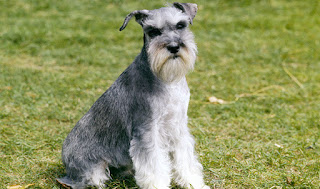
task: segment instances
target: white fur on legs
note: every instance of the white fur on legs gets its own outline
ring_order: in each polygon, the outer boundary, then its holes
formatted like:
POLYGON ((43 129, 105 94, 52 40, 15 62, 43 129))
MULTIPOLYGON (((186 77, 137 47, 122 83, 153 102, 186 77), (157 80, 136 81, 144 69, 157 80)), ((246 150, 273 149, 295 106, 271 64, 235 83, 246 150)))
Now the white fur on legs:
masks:
POLYGON ((151 135, 147 138, 148 134, 146 134, 143 139, 138 140, 134 138, 131 142, 130 154, 132 158, 134 170, 135 170, 135 179, 137 184, 143 189, 169 189, 171 178, 170 170, 171 171, 170 159, 165 151, 161 149, 157 141, 156 137, 151 135))
POLYGON ((89 181, 89 185, 94 186, 95 186, 100 189, 106 188, 105 187, 105 182, 109 180, 110 179, 110 175, 109 171, 106 175, 107 166, 106 163, 102 162, 104 163, 100 163, 93 167, 92 168, 91 172, 85 177, 87 177, 89 181))
POLYGON ((181 140, 175 147, 176 148, 174 152, 172 152, 173 168, 175 180, 178 185, 184 187, 188 188, 201 189, 209 189, 209 187, 205 185, 203 178, 202 171, 202 166, 198 161, 196 156, 194 152, 194 141, 191 135, 188 133, 189 134, 185 134, 181 140))

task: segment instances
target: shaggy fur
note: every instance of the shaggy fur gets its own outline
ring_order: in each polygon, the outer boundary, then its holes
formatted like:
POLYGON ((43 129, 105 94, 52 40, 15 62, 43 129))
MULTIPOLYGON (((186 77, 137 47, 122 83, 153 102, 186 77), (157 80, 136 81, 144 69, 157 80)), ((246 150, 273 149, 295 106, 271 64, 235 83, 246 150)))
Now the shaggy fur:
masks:
POLYGON ((140 53, 133 62, 119 77, 115 82, 93 105, 90 109, 78 122, 69 134, 63 144, 62 157, 67 173, 65 177, 57 180, 63 184, 78 189, 94 186, 104 188, 105 182, 111 179, 109 170, 123 171, 123 174, 133 173, 137 184, 144 189, 169 189, 172 178, 181 187, 200 189, 200 188, 210 188, 204 184, 201 165, 198 161, 194 149, 194 140, 187 127, 187 112, 190 94, 185 76, 189 70, 193 69, 197 51, 193 36, 188 27, 196 14, 197 8, 196 4, 175 3, 170 7, 166 7, 154 10, 148 10, 134 11, 127 16, 120 30, 124 29, 133 15, 142 27, 144 31, 144 45, 140 53))

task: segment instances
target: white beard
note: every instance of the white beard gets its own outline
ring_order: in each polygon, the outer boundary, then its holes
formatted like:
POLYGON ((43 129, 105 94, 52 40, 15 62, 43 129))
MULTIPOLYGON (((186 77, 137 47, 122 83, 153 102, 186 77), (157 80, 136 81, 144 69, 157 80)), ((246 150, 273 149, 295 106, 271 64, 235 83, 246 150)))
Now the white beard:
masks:
POLYGON ((185 43, 185 47, 181 47, 177 55, 174 55, 168 51, 166 47, 164 46, 159 47, 157 44, 150 43, 148 50, 149 58, 151 69, 155 75, 163 81, 170 83, 179 81, 187 74, 189 70, 193 70, 194 65, 195 63, 197 50, 196 45, 192 42, 194 41, 190 39, 189 44, 185 43))

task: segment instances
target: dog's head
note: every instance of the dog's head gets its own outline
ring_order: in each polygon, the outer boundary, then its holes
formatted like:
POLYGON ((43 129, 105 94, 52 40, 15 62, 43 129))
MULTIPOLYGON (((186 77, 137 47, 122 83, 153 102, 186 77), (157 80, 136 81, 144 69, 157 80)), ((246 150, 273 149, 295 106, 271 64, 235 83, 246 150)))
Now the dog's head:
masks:
POLYGON ((196 57, 197 49, 192 32, 188 28, 189 24, 193 24, 193 19, 197 12, 197 5, 189 3, 173 3, 173 6, 152 10, 140 10, 134 11, 127 16, 120 30, 120 31, 124 29, 132 17, 135 16, 137 22, 142 26, 144 33, 145 45, 148 55, 151 69, 155 75, 165 82, 171 82, 178 81, 186 75, 188 71, 193 69, 196 57))

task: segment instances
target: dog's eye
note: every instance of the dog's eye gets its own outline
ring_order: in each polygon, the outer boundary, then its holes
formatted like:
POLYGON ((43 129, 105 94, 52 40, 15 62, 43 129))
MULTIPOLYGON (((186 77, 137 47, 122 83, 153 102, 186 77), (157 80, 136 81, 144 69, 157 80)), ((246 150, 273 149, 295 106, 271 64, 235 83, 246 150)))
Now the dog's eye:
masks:
POLYGON ((183 22, 179 22, 176 26, 177 29, 180 30, 184 29, 186 26, 187 25, 183 22))
POLYGON ((148 35, 152 38, 158 36, 162 34, 160 30, 156 28, 151 29, 148 33, 148 35))

